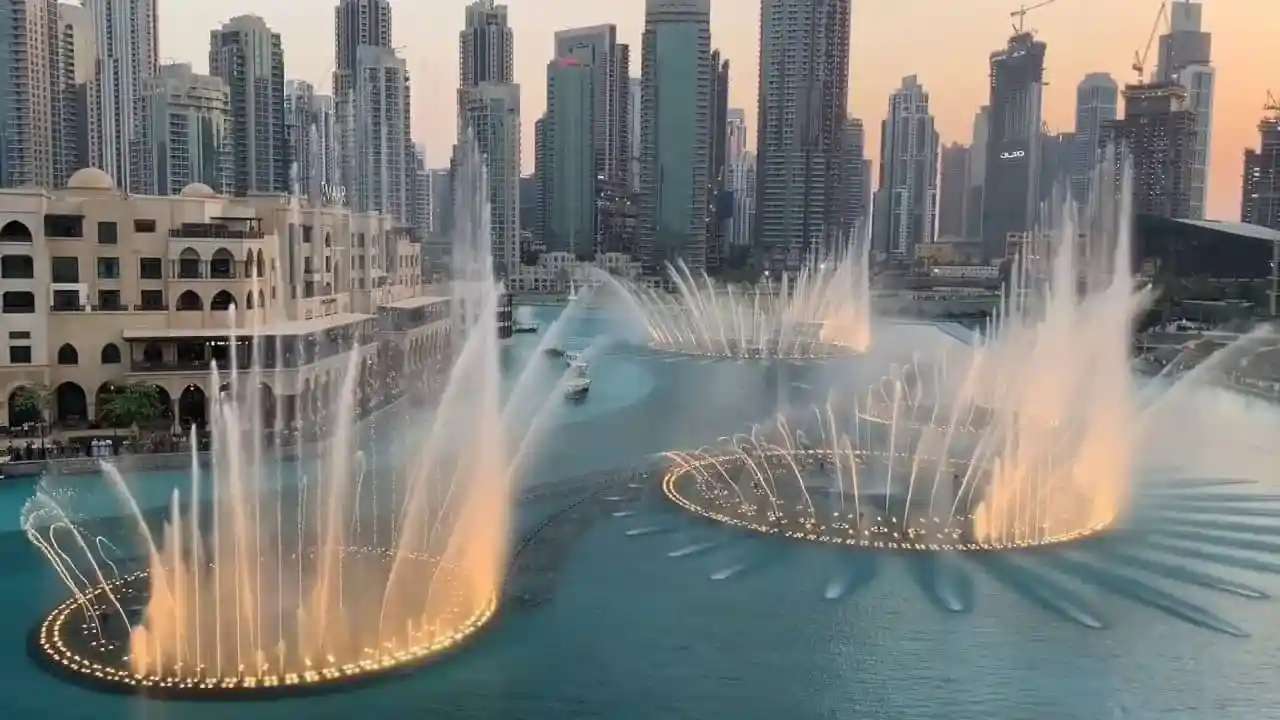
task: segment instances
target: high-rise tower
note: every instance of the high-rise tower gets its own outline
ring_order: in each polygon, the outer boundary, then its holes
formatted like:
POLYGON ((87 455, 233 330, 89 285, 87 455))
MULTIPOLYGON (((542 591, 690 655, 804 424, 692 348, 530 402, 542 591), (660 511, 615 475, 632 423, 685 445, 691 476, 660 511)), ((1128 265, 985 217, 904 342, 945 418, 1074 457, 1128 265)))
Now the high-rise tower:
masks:
POLYGON ((710 40, 710 0, 645 0, 645 24, 642 43, 641 152, 638 221, 638 248, 644 272, 651 276, 662 276, 664 263, 682 260, 696 271, 705 268, 708 197, 711 159, 712 75, 710 40))
POLYGON ((280 34, 271 30, 262 18, 254 15, 233 17, 219 29, 210 32, 209 74, 222 78, 230 92, 233 142, 232 160, 233 172, 232 192, 241 196, 253 193, 290 193, 290 157, 285 126, 284 97, 284 58, 280 34))
POLYGON ((888 113, 882 124, 880 172, 873 248, 877 255, 900 260, 914 259, 918 245, 933 242, 936 222, 939 137, 929 105, 929 95, 915 76, 908 76, 890 97, 888 113))
POLYGON ((1033 230, 1039 217, 1043 74, 1047 46, 1029 33, 1018 33, 1010 38, 1006 47, 990 56, 991 85, 982 214, 982 255, 988 261, 1004 258, 1008 241, 1033 230))
POLYGON ((33 185, 51 188, 64 184, 75 163, 75 74, 72 35, 61 22, 58 4, 53 0, 1 0, 0 5, 0 30, 5 34, 0 49, 0 144, 0 184, 11 187, 33 185))
POLYGON ((154 176, 148 179, 152 192, 162 195, 178 195, 189 184, 199 182, 219 193, 229 193, 233 185, 231 104, 227 87, 221 78, 194 73, 190 64, 169 64, 160 66, 158 75, 148 82, 148 108, 151 145, 147 150, 153 157, 154 176))
POLYGON ((1245 150, 1241 221, 1280 230, 1280 112, 1273 116, 1265 118, 1259 125, 1260 141, 1258 148, 1245 150))
POLYGON ((839 144, 847 111, 851 0, 763 0, 761 7, 759 114, 757 125, 757 221, 754 229, 762 267, 776 271, 796 271, 827 236, 838 236, 840 171, 841 161, 839 144))
MULTIPOLYGON (((458 142, 451 165, 456 171, 474 149, 485 158, 490 202, 490 229, 496 273, 503 278, 513 273, 519 261, 519 189, 521 162, 520 87, 513 82, 513 62, 514 40, 506 6, 495 4, 493 0, 476 0, 465 8, 465 25, 459 36, 458 142)), ((450 184, 454 199, 458 197, 460 178, 450 184)))
POLYGON ((85 0, 85 6, 93 17, 98 65, 92 93, 99 108, 98 139, 95 150, 99 154, 87 163, 103 170, 115 180, 118 187, 137 193, 148 192, 148 139, 145 86, 158 71, 158 38, 156 0, 85 0))
POLYGON ((1199 0, 1171 0, 1169 7, 1170 29, 1168 33, 1160 37, 1158 61, 1155 78, 1156 82, 1176 82, 1187 90, 1187 109, 1194 113, 1196 118, 1196 132, 1190 192, 1190 219, 1204 219, 1209 173, 1209 149, 1212 130, 1215 71, 1211 62, 1212 37, 1210 33, 1202 30, 1203 6, 1199 0))
POLYGON ((1101 159, 1102 145, 1101 139, 1103 126, 1117 118, 1119 95, 1119 89, 1115 80, 1107 73, 1089 73, 1077 87, 1074 144, 1070 180, 1073 200, 1082 205, 1089 201, 1094 169, 1101 159))
MULTIPOLYGON (((334 9, 335 48, 333 82, 335 113, 334 123, 338 136, 339 162, 341 169, 341 184, 355 197, 357 185, 368 183, 358 175, 365 171, 367 163, 360 155, 359 138, 369 134, 369 125, 374 122, 368 116, 368 106, 356 95, 362 47, 385 48, 390 50, 392 46, 392 13, 389 0, 340 0, 334 9)), ((313 178, 301 182, 305 185, 315 185, 313 178)), ((380 54, 372 56, 365 54, 364 58, 381 58, 380 54)))
POLYGON ((1123 117, 1104 126, 1104 141, 1125 147, 1132 164, 1133 180, 1133 208, 1135 213, 1170 218, 1191 219, 1197 127, 1195 111, 1191 110, 1187 90, 1173 81, 1125 86, 1124 90, 1125 110, 1123 117))
POLYGON ((941 148, 940 155, 938 218, 938 237, 943 238, 963 238, 965 231, 965 214, 968 197, 968 170, 971 147, 956 142, 941 148))

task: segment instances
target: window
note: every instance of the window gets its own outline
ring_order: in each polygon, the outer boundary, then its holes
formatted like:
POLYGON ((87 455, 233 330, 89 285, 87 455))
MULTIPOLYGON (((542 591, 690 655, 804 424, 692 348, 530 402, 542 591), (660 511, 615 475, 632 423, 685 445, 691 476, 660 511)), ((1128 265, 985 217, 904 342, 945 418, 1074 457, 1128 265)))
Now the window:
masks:
POLYGON ((118 225, 113 221, 99 221, 97 225, 98 239, 98 243, 112 245, 118 244, 118 225))
POLYGON ((11 331, 7 334, 10 340, 27 340, 31 339, 31 331, 11 331))
POLYGON ((111 280, 116 280, 120 279, 120 265, 118 257, 99 257, 97 260, 97 275, 98 279, 111 280))
POLYGON ((75 290, 55 290, 53 293, 53 305, 52 309, 60 311, 77 311, 83 309, 79 291, 75 290))
POLYGON ((9 364, 32 364, 32 350, 31 346, 9 346, 9 364))
POLYGON ((134 233, 154 233, 156 230, 156 221, 153 219, 134 219, 133 223, 134 233))
POLYGON ((142 290, 140 294, 140 309, 147 310, 163 310, 167 309, 165 303, 163 290, 142 290))
POLYGON ((0 296, 0 311, 6 314, 31 314, 35 313, 35 298, 34 293, 27 291, 9 291, 0 296))
POLYGON ((161 258, 155 257, 143 257, 139 259, 139 275, 140 279, 149 280, 158 280, 163 279, 163 262, 161 258))
POLYGON ((65 239, 78 239, 83 238, 83 216, 75 215, 64 215, 50 214, 44 216, 44 233, 48 238, 65 239))
POLYGON ((51 281, 54 283, 76 283, 80 282, 79 268, 79 259, 75 257, 53 257, 51 260, 51 281))
POLYGON ((123 304, 121 300, 121 294, 119 290, 98 290, 98 309, 102 311, 122 311, 127 309, 123 304))
POLYGON ((5 255, 0 258, 0 279, 34 279, 34 261, 31 255, 5 255))

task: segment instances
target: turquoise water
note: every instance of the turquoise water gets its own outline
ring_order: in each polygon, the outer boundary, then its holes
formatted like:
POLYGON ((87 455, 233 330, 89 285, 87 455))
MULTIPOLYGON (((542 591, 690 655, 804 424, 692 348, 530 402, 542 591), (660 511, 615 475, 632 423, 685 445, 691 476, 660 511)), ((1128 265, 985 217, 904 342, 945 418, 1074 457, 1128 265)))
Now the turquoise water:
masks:
MULTIPOLYGON (((782 543, 702 523, 665 504, 652 488, 607 493, 575 512, 582 530, 557 558, 552 599, 536 607, 511 606, 475 645, 433 667, 353 691, 319 698, 217 706, 151 702, 94 694, 51 678, 26 659, 25 634, 65 592, 7 515, 0 526, 0 717, 102 720, 121 718, 343 719, 378 713, 457 719, 878 718, 918 720, 1201 718, 1254 720, 1276 716, 1277 602, 1280 586, 1280 486, 1224 484, 1202 472, 1174 482, 1155 474, 1123 532, 1066 550, 996 558, 877 555, 782 543)), ((571 343, 591 349, 592 396, 582 405, 567 405, 556 415, 529 483, 631 464, 669 447, 695 447, 767 416, 778 403, 801 405, 818 396, 831 373, 863 372, 857 365, 767 370, 755 364, 714 363, 647 355, 599 341, 604 322, 589 317, 573 330, 571 343)), ((16 514, 31 487, 13 483, 0 488, 0 512, 16 514)), ((180 472, 134 480, 162 503, 180 472)), ((521 508, 526 524, 556 509, 553 503, 521 508)), ((894 352, 927 339, 928 328, 911 328, 894 352)), ((530 353, 538 338, 525 336, 511 352, 530 353)), ((538 543, 557 541, 558 523, 538 543)), ((390 459, 398 446, 383 437, 390 459)))

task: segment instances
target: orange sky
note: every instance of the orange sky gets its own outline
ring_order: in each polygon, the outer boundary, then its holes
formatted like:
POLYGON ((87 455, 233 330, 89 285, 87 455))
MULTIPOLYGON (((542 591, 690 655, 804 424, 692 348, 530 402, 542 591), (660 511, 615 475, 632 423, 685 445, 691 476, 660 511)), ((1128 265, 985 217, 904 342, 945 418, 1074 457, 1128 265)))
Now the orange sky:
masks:
MULTIPOLYGON (((987 96, 987 55, 1002 46, 1010 30, 1008 14, 1019 4, 1008 0, 854 0, 850 112, 868 122, 870 153, 879 152, 879 125, 890 93, 905 75, 917 74, 929 92, 944 142, 969 139, 973 113, 987 96)), ((1206 29, 1214 33, 1213 57, 1218 79, 1210 168, 1209 217, 1238 220, 1242 149, 1255 143, 1266 88, 1280 92, 1280 17, 1276 0, 1204 0, 1206 29)), ((1028 16, 1028 23, 1048 44, 1046 118, 1053 130, 1072 129, 1075 85, 1087 71, 1109 71, 1122 83, 1135 78, 1130 66, 1135 52, 1144 46, 1162 0, 1061 0, 1028 16)), ((159 0, 162 58, 193 62, 199 71, 207 70, 208 31, 235 14, 257 13, 283 35, 287 77, 311 80, 327 92, 333 64, 333 0, 159 0)), ((426 145, 430 164, 445 165, 455 134, 454 90, 457 80, 457 38, 467 0, 393 0, 396 39, 413 75, 414 135, 426 145)), ((639 39, 643 23, 643 0, 508 0, 516 41, 516 80, 522 84, 525 171, 532 168, 532 125, 545 106, 545 69, 557 28, 616 22, 622 39, 633 44, 633 74, 639 73, 639 39)), ((754 126, 759 8, 757 0, 713 0, 712 41, 732 63, 731 105, 747 109, 748 123, 754 126)))

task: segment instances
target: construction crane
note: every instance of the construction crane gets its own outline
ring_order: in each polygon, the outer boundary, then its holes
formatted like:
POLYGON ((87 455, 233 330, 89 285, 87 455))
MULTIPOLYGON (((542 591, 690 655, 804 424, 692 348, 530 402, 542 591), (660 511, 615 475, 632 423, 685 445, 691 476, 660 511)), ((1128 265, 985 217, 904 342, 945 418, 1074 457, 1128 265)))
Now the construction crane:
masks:
POLYGON ((1269 89, 1266 93, 1266 97, 1263 110, 1273 113, 1277 119, 1280 119, 1280 102, 1272 92, 1269 89))
POLYGON ((1015 33, 1020 34, 1024 33, 1026 15, 1032 11, 1046 6, 1052 4, 1058 0, 1044 0, 1032 5, 1023 5, 1017 10, 1010 13, 1010 17, 1017 19, 1013 26, 1015 33))
POLYGON ((1140 53, 1135 50, 1134 61, 1132 68, 1137 76, 1137 84, 1145 83, 1147 63, 1150 51, 1162 26, 1169 21, 1168 9, 1165 0, 1160 0, 1159 10, 1144 48, 1140 53))

